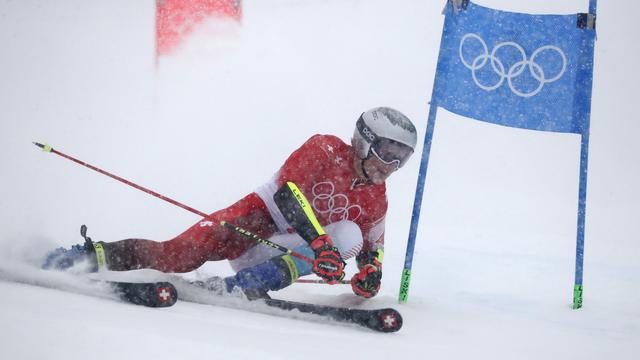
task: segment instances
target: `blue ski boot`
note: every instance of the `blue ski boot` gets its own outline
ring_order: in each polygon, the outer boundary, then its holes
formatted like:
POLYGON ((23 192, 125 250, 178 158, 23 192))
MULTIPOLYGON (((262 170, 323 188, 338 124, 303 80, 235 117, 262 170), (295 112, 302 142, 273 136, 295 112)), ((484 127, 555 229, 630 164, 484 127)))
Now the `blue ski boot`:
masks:
MULTIPOLYGON (((296 281, 299 276, 307 275, 311 273, 311 265, 289 255, 281 255, 254 266, 243 269, 237 272, 234 276, 230 276, 223 279, 217 280, 217 287, 228 293, 241 290, 248 300, 254 300, 264 298, 269 298, 268 291, 276 291, 284 288, 296 281)), ((296 248, 295 251, 309 256, 313 256, 312 251, 308 246, 296 248)))
MULTIPOLYGON (((69 250, 61 247, 54 250, 48 253, 45 258, 42 267, 43 269, 66 270, 80 263, 86 262, 88 265, 87 272, 96 272, 99 268, 99 263, 97 253, 97 249, 102 255, 102 259, 104 259, 104 251, 102 248, 102 244, 93 242, 90 238, 86 236, 86 225, 81 225, 81 234, 85 240, 84 244, 73 245, 69 250)), ((104 265, 104 260, 102 262, 104 265)))

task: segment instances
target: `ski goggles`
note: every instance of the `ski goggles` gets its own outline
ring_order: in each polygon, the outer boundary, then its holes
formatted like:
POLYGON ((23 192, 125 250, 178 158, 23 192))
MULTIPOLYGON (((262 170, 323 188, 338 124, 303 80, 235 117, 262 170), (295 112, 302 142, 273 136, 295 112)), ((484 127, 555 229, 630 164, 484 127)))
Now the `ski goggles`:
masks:
POLYGON ((392 140, 384 138, 378 138, 371 146, 369 152, 378 158, 383 163, 387 165, 395 164, 396 170, 403 166, 408 160, 414 151, 408 146, 392 140))
POLYGON ((390 139, 377 136, 365 123, 362 114, 356 123, 357 129, 360 133, 371 145, 369 149, 369 155, 373 154, 375 156, 383 163, 387 165, 395 164, 396 170, 403 166, 407 161, 414 151, 411 147, 390 139))

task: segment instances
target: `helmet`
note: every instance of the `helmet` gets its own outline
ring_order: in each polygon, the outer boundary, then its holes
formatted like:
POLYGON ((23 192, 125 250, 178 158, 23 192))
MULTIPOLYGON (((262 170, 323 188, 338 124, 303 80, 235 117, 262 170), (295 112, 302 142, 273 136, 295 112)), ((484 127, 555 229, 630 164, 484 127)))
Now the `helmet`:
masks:
POLYGON ((372 154, 387 164, 397 162, 398 168, 404 165, 415 149, 417 141, 417 132, 415 127, 411 121, 402 113, 394 109, 387 107, 378 107, 363 113, 356 122, 356 127, 352 139, 352 143, 357 155, 361 159, 365 159, 372 154))

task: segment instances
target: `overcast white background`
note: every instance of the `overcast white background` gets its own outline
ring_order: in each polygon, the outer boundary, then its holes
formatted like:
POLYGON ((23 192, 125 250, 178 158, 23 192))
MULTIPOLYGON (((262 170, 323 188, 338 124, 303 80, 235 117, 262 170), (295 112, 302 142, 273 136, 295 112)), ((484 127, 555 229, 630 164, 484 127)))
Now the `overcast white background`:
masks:
MULTIPOLYGON (((245 0, 242 25, 207 23, 174 55, 154 61, 154 1, 0 1, 0 257, 4 279, 48 276, 24 265, 53 246, 80 243, 79 224, 87 224, 93 240, 112 241, 134 236, 165 241, 199 220, 195 215, 60 158, 37 150, 30 141, 47 142, 57 149, 157 191, 207 213, 229 205, 271 177, 289 153, 315 133, 335 134, 348 142, 359 113, 379 105, 396 107, 413 119, 423 138, 443 19, 440 14, 444 1, 321 0, 245 0)), ((409 305, 397 306, 405 317, 405 329, 391 336, 332 325, 317 324, 181 302, 171 309, 150 310, 58 291, 0 282, 0 358, 84 357, 89 350, 95 358, 122 358, 118 352, 161 358, 217 356, 244 358, 325 358, 321 346, 337 346, 331 354, 351 358, 425 357, 430 358, 632 358, 640 338, 638 204, 640 183, 637 102, 639 32, 634 24, 639 3, 617 0, 599 2, 592 113, 585 251, 585 308, 571 311, 580 137, 507 128, 465 119, 439 111, 420 223, 409 305)), ((418 155, 388 181, 390 205, 382 292, 365 306, 395 306, 419 163, 418 155)), ((585 13, 589 1, 524 1, 482 0, 481 5, 515 11, 538 13, 585 13)), ((319 287, 300 284, 273 296, 335 304, 355 304, 348 287, 319 287)), ((203 267, 201 274, 230 274, 230 268, 223 262, 203 267)))

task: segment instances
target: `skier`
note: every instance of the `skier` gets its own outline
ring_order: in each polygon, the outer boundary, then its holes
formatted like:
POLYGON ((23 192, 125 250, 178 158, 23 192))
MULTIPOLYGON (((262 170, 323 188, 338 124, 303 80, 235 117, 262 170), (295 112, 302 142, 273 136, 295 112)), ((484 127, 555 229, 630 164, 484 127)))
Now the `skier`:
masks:
POLYGON ((140 239, 129 239, 113 242, 93 242, 89 240, 68 250, 60 248, 48 253, 42 268, 66 269, 81 262, 88 262, 90 271, 106 270, 121 271, 147 268, 167 272, 188 272, 196 269, 207 261, 228 260, 237 274, 224 278, 213 278, 204 285, 219 292, 229 292, 240 289, 250 298, 265 296, 267 291, 279 290, 293 283, 297 278, 313 272, 331 284, 337 283, 344 278, 344 260, 355 256, 359 272, 352 277, 350 283, 355 294, 367 298, 376 296, 381 284, 385 221, 387 206, 385 179, 405 164, 414 151, 417 139, 416 129, 410 120, 399 111, 386 107, 378 107, 365 112, 358 118, 350 146, 333 135, 314 135, 292 153, 270 181, 229 207, 215 212, 195 224, 173 239, 162 242, 140 239), (288 182, 293 182, 308 199, 320 224, 325 228, 326 233, 309 241, 296 234, 274 201, 274 194, 288 182), (260 244, 220 225, 223 220, 313 259, 312 264, 260 244))

